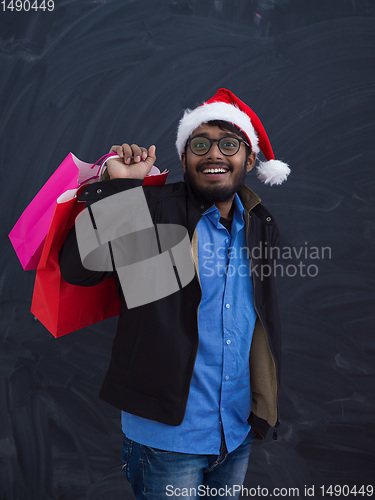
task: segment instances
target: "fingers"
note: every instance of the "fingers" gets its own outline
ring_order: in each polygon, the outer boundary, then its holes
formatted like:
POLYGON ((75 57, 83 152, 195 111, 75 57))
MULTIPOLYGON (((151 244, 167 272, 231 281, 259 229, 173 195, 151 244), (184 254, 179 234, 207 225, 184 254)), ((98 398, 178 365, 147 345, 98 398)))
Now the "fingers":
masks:
POLYGON ((125 143, 122 146, 124 163, 128 165, 129 164, 130 164, 132 159, 133 153, 131 148, 129 144, 125 143))
POLYGON ((110 150, 110 153, 116 153, 121 158, 122 158, 125 164, 128 165, 131 163, 137 163, 147 160, 150 156, 150 151, 152 147, 153 149, 151 155, 155 160, 155 146, 151 146, 148 150, 135 144, 130 145, 125 143, 120 146, 118 145, 113 145, 110 150))
POLYGON ((155 152, 156 152, 156 148, 153 144, 148 150, 147 152, 147 156, 145 160, 143 160, 147 168, 147 173, 149 173, 149 172, 154 164, 155 164, 156 157, 155 152))
POLYGON ((156 147, 155 145, 151 145, 147 153, 147 158, 150 158, 152 160, 152 164, 154 164, 156 159, 156 147))
POLYGON ((140 148, 142 152, 141 158, 142 156, 142 161, 146 160, 148 155, 148 152, 146 148, 142 147, 140 148))
POLYGON ((122 146, 117 145, 113 145, 110 150, 109 153, 114 153, 119 155, 121 159, 123 157, 123 153, 122 146))
POLYGON ((152 167, 155 163, 156 157, 156 148, 153 144, 148 150, 135 144, 130 145, 125 143, 120 146, 116 145, 112 146, 110 153, 117 153, 121 158, 107 160, 107 169, 110 179, 121 178, 130 178, 143 179, 150 172, 152 167))
POLYGON ((132 143, 131 148, 133 156, 133 160, 135 163, 139 163, 141 161, 142 157, 142 149, 137 145, 132 143))

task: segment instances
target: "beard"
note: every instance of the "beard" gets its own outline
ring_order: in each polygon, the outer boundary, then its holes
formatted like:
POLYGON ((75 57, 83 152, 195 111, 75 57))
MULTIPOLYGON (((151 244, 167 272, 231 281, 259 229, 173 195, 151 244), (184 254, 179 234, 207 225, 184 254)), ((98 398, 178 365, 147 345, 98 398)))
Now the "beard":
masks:
MULTIPOLYGON (((203 199, 211 203, 225 202, 231 200, 236 192, 244 185, 247 171, 246 172, 247 162, 245 162, 242 170, 232 178, 232 182, 230 185, 222 186, 217 186, 203 187, 196 183, 194 179, 191 175, 186 160, 185 163, 186 167, 185 169, 184 180, 191 188, 197 198, 203 199)), ((229 174, 233 176, 233 173, 229 174)))

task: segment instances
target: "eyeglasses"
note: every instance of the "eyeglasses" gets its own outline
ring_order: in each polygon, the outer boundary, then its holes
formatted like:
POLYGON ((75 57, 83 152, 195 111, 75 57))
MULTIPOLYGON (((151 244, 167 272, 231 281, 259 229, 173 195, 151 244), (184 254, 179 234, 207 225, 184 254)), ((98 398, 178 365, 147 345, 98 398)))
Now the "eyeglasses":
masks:
POLYGON ((251 146, 243 140, 233 136, 226 136, 220 139, 212 139, 205 137, 199 136, 187 139, 190 149, 194 154, 199 156, 204 155, 211 149, 213 143, 216 142, 218 143, 218 147, 221 153, 226 156, 232 156, 236 154, 239 150, 242 142, 249 147, 251 146))

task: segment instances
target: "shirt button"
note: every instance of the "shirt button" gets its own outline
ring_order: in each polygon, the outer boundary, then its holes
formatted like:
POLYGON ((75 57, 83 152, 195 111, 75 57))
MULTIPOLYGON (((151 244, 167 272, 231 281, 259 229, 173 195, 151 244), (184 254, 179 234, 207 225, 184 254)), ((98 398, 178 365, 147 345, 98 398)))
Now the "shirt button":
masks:
POLYGON ((102 193, 102 189, 98 188, 100 189, 97 189, 96 193, 97 191, 97 194, 101 194, 102 193))
POLYGON ((214 215, 215 218, 218 218, 219 216, 218 212, 217 214, 216 212, 214 215))
POLYGON ((230 377, 227 375, 226 377, 225 375, 225 380, 229 380, 230 377))
POLYGON ((228 309, 230 308, 230 304, 228 303, 224 306, 228 309))
POLYGON ((227 237, 225 240, 225 243, 228 243, 229 241, 229 239, 227 237))
POLYGON ((231 340, 228 339, 226 342, 227 345, 230 345, 231 344, 231 340))

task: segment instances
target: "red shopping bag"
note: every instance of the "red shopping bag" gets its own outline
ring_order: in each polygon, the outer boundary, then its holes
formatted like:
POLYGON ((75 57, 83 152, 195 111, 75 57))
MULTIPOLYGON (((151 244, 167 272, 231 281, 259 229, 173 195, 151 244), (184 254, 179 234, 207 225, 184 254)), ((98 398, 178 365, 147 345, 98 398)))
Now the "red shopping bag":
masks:
POLYGON ((74 198, 64 202, 59 199, 56 205, 37 270, 32 301, 31 312, 54 336, 58 337, 119 314, 120 308, 120 301, 117 293, 115 280, 111 278, 104 280, 101 284, 91 287, 76 286, 68 284, 61 276, 59 264, 59 252, 69 231, 73 227, 76 217, 85 208, 85 203, 77 201, 82 188, 77 193, 73 190, 74 198))

